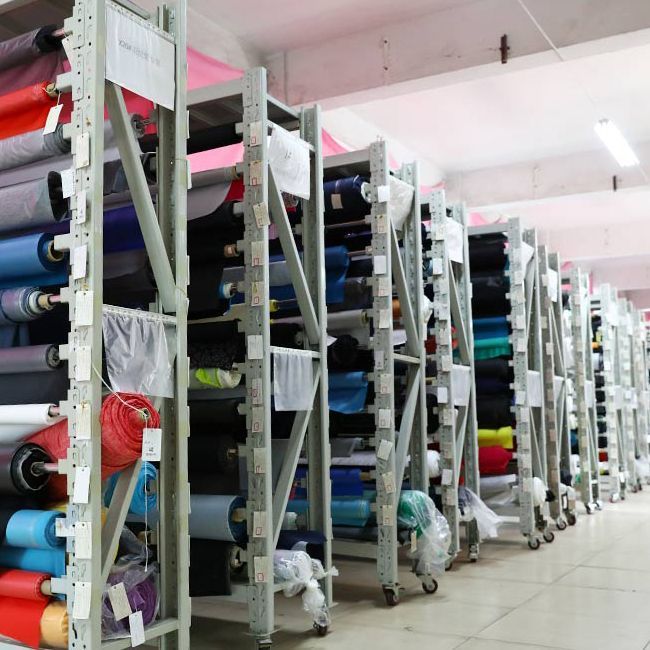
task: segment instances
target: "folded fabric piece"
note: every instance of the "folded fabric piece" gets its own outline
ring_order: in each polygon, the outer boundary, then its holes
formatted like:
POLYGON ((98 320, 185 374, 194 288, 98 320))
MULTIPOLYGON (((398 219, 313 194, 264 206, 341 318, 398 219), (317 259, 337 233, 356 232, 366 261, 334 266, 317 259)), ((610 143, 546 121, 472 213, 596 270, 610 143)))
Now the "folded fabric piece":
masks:
POLYGON ((511 426, 508 426, 497 429, 478 429, 478 443, 479 447, 486 447, 499 446, 508 449, 513 449, 513 430, 511 426))
POLYGON ((476 400, 477 416, 477 420, 479 428, 488 429, 497 429, 512 423, 515 418, 511 412, 512 399, 510 395, 498 395, 486 397, 479 395, 476 400))
MULTIPOLYGON (((499 475, 504 474, 507 470, 508 465, 513 457, 513 453, 500 446, 492 446, 490 447, 479 447, 479 471, 481 475, 499 475)), ((480 493, 484 494, 482 488, 480 493)))
POLYGON ((368 387, 368 379, 364 372, 356 371, 358 372, 336 373, 329 373, 328 377, 329 387, 329 404, 330 410, 345 414, 358 413, 363 411, 367 397, 368 387))
POLYGON ((508 337, 509 333, 509 324, 506 316, 492 316, 494 317, 477 318, 473 319, 473 330, 475 339, 481 340, 508 337))
POLYGON ((474 344, 474 354, 475 360, 489 359, 511 355, 511 348, 510 341, 508 336, 479 339, 475 339, 474 344))

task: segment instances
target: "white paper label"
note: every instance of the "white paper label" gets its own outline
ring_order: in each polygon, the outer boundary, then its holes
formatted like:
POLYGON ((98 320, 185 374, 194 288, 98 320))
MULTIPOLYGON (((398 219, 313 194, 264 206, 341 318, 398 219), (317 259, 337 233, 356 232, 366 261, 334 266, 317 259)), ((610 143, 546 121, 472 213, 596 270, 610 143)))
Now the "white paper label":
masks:
POLYGON ((266 535, 267 521, 267 511, 255 511, 253 514, 253 537, 263 537, 266 535))
POLYGON ((392 526, 394 522, 393 508, 392 505, 381 505, 381 524, 384 526, 392 526))
POLYGON ((379 409, 378 414, 378 428, 391 428, 391 409, 379 409))
POLYGON ((254 360, 263 358, 263 335, 249 335, 248 338, 247 348, 248 354, 249 359, 254 360))
POLYGON ((78 169, 88 166, 90 162, 90 136, 87 131, 76 136, 75 141, 75 167, 78 169))
POLYGON ((253 452, 254 474, 265 474, 266 466, 266 448, 254 448, 253 452))
POLYGON ((333 193, 335 194, 331 194, 331 203, 332 209, 336 210, 340 210, 343 209, 342 201, 341 199, 341 195, 337 193, 333 193))
POLYGON ((373 257, 373 270, 375 275, 383 275, 387 273, 387 257, 384 255, 378 255, 373 257))
POLYGON ((74 585, 74 598, 72 616, 74 619, 81 620, 86 620, 89 618, 91 602, 91 582, 76 582, 74 585))
POLYGON ((62 194, 63 198, 68 198, 72 196, 74 192, 74 171, 71 169, 64 169, 60 171, 61 185, 62 194))
POLYGON ((48 113, 43 131, 43 136, 54 132, 58 124, 59 119, 61 112, 63 108, 63 104, 60 103, 52 107, 51 107, 48 113))
POLYGON ((73 250, 72 261, 72 275, 73 279, 77 280, 85 278, 87 267, 87 253, 88 251, 86 243, 84 245, 75 247, 73 250))
POLYGON ((393 472, 388 472, 384 474, 383 473, 382 478, 383 482, 386 493, 391 494, 395 492, 395 480, 393 472))
POLYGON ((76 223, 81 224, 85 223, 87 215, 87 197, 86 190, 80 190, 76 196, 76 223))
POLYGON ((262 121, 254 121, 249 124, 249 146, 259 146, 262 142, 263 132, 262 121))
POLYGON ((91 474, 90 467, 84 466, 75 468, 73 496, 73 502, 77 504, 87 504, 89 501, 90 478, 91 474))
POLYGON ((252 241, 251 244, 251 266, 262 266, 264 257, 264 243, 261 241, 252 241))
POLYGON ((175 98, 175 76, 172 72, 175 68, 175 48, 173 43, 165 38, 152 27, 130 16, 126 12, 108 4, 106 8, 106 78, 115 83, 170 110, 174 110, 175 98))
POLYGON ((249 185, 254 186, 261 185, 263 178, 263 168, 262 161, 258 160, 250 161, 249 168, 249 185))
POLYGON ((129 602, 125 586, 122 581, 108 588, 108 594, 115 620, 118 621, 128 617, 132 614, 132 609, 129 602))
POLYGON ((263 583, 267 581, 267 577, 269 564, 269 560, 267 556, 254 556, 254 561, 255 583, 263 583))
POLYGON ((390 199, 390 185, 382 185, 377 187, 377 201, 380 203, 388 202, 390 199))
POLYGON ((261 202, 253 205, 253 210, 256 223, 259 228, 270 225, 270 220, 269 215, 268 208, 265 202, 261 202))
POLYGON ((386 461, 390 456, 393 447, 393 443, 389 441, 384 439, 385 440, 381 440, 379 446, 377 450, 376 455, 379 460, 386 461))
POLYGON ((259 433, 263 432, 264 428, 264 407, 253 407, 251 410, 251 433, 259 433))
POLYGON ((70 61, 72 57, 72 44, 69 37, 65 36, 61 41, 67 59, 70 61))
POLYGON ((376 370, 383 370, 385 366, 384 357, 384 352, 380 350, 374 352, 374 365, 376 370))
POLYGON ((259 378, 254 378, 251 383, 251 397, 253 405, 261 405, 263 402, 262 380, 259 378))
POLYGON ((89 402, 83 402, 75 407, 76 419, 76 438, 80 440, 90 439, 91 435, 91 410, 89 402))
POLYGON ((379 394, 389 394, 391 386, 392 380, 392 375, 388 373, 382 373, 379 377, 379 394))
POLYGON ((442 485, 451 485, 452 483, 453 478, 453 474, 452 470, 447 468, 442 470, 441 481, 442 485))
POLYGON ((145 635, 142 612, 141 611, 137 611, 129 616, 129 626, 131 638, 131 647, 135 647, 145 643, 145 635))
POLYGON ((80 559, 92 559, 92 526, 91 522, 79 522, 80 521, 74 523, 75 552, 75 556, 80 559))
POLYGON ((80 382, 85 381, 90 381, 92 364, 91 359, 91 346, 80 346, 76 348, 75 371, 75 380, 80 382))
POLYGON ((161 459, 162 437, 162 429, 158 428, 143 428, 142 445, 142 459, 146 461, 155 462, 159 462, 161 459))
POLYGON ((379 318, 378 329, 387 329, 390 325, 392 321, 392 310, 386 309, 380 309, 379 312, 379 318))
POLYGON ((75 322, 77 326, 91 326, 93 322, 93 311, 94 291, 78 291, 75 295, 75 322))
POLYGON ((251 282, 251 306, 256 307, 262 306, 264 302, 263 298, 264 284, 263 282, 251 282))
POLYGON ((386 214, 378 214, 375 221, 376 223, 376 230, 377 234, 387 234, 387 226, 388 222, 386 214))

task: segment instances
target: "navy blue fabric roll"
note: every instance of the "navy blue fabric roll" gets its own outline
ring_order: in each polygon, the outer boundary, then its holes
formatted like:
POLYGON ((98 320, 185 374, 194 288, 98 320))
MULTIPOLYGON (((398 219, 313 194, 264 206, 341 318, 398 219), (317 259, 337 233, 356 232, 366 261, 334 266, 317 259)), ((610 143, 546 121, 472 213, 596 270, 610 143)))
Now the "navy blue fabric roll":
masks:
POLYGON ((487 339, 507 336, 510 334, 508 321, 506 316, 494 316, 492 317, 477 318, 473 319, 473 328, 475 339, 487 339))
POLYGON ((502 394, 510 390, 509 382, 497 378, 483 377, 476 377, 476 383, 477 393, 480 395, 489 395, 502 394))
POLYGON ((477 378, 498 379, 509 384, 513 379, 513 369, 510 367, 508 359, 504 358, 494 358, 492 359, 479 360, 475 361, 475 374, 477 378))
POLYGON ((365 178, 358 175, 356 176, 325 182, 323 187, 324 195, 325 218, 327 222, 340 221, 346 221, 352 218, 364 216, 370 212, 370 205, 363 192, 363 185, 369 181, 365 178))
POLYGON ((476 400, 477 418, 478 427, 484 429, 496 429, 514 424, 514 416, 510 410, 512 399, 510 395, 497 395, 486 397, 479 395, 476 400))
POLYGON ((509 283, 507 278, 503 274, 491 275, 484 275, 472 275, 471 281, 473 288, 472 307, 474 317, 501 316, 510 312, 510 306, 506 295, 509 289, 509 283))
POLYGON ((312 559, 316 559, 322 562, 324 561, 324 552, 325 536, 321 533, 317 531, 310 531, 286 530, 280 532, 277 545, 277 549, 298 550, 306 552, 312 559))

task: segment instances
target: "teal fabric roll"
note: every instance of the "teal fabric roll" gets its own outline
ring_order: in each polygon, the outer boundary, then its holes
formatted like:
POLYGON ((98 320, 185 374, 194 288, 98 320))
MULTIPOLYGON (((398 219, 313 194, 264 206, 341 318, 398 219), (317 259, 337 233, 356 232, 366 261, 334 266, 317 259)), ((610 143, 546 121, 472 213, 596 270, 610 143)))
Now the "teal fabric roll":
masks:
MULTIPOLYGON (((372 516, 371 506, 369 501, 364 499, 338 499, 332 500, 331 507, 332 525, 343 526, 353 526, 358 527, 367 525, 372 516)), ((308 510, 308 504, 307 500, 291 500, 288 505, 287 511, 299 514, 306 514, 308 510)))
POLYGON ((13 514, 8 523, 6 528, 4 544, 8 546, 32 549, 42 549, 47 550, 65 545, 65 540, 56 536, 56 519, 65 517, 63 513, 56 511, 32 510, 19 510, 13 514))

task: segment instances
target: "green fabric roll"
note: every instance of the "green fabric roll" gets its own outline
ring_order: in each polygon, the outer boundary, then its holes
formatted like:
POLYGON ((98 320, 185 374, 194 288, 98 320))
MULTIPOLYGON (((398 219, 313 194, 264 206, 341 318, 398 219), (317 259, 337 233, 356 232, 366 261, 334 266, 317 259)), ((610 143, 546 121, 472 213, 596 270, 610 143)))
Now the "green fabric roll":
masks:
POLYGON ((505 337, 498 337, 479 340, 474 340, 474 356, 475 360, 480 360, 493 358, 501 356, 511 356, 511 349, 509 337, 505 337))

